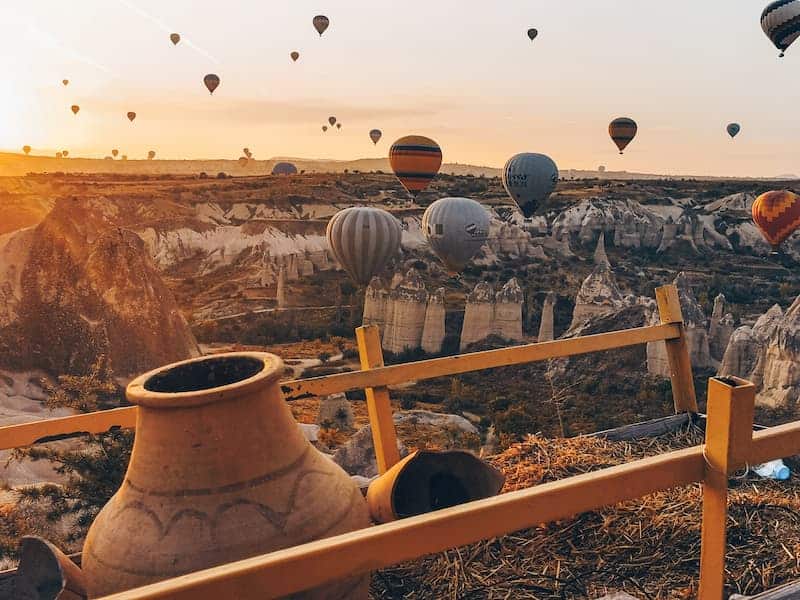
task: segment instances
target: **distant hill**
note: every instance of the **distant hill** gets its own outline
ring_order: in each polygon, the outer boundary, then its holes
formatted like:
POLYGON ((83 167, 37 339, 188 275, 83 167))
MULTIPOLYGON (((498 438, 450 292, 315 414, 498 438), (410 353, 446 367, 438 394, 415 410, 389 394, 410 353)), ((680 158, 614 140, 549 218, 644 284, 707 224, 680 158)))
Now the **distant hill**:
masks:
MULTIPOLYGON (((18 176, 30 173, 109 173, 155 175, 167 174, 182 175, 192 175, 204 172, 211 176, 221 172, 236 176, 260 176, 270 174, 274 165, 281 161, 289 161, 295 164, 299 171, 328 173, 381 171, 391 173, 388 158, 346 160, 310 159, 290 157, 276 157, 266 160, 251 160, 245 165, 241 165, 238 160, 218 159, 186 160, 136 160, 77 158, 58 158, 47 156, 29 156, 13 153, 0 153, 0 176, 18 176)), ((562 169, 559 174, 565 179, 655 180, 666 179, 733 180, 750 179, 738 177, 691 176, 691 177, 621 171, 605 171, 562 169)), ((501 168, 455 163, 444 163, 440 172, 459 176, 496 177, 501 176, 501 168)), ((797 175, 782 175, 777 177, 752 179, 789 181, 800 179, 797 175)))

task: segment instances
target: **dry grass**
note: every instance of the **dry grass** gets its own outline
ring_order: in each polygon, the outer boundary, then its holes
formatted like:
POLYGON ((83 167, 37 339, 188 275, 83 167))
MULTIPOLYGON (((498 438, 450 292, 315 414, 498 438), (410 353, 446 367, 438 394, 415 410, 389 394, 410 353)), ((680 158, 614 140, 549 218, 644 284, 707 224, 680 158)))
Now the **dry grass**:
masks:
MULTIPOLYGON (((457 549, 376 573, 373 579, 372 594, 375 599, 449 598, 456 599, 533 599, 599 597, 611 590, 624 590, 639 598, 695 598, 700 546, 701 491, 699 484, 653 495, 555 523, 457 549)), ((754 594, 800 576, 800 485, 796 479, 785 483, 764 480, 751 476, 732 480, 728 557, 728 593, 754 594)), ((657 439, 632 443, 611 442, 592 438, 557 440, 532 437, 491 460, 507 474, 506 492, 620 464, 662 452, 693 445, 702 441, 702 434, 694 429, 657 439)))

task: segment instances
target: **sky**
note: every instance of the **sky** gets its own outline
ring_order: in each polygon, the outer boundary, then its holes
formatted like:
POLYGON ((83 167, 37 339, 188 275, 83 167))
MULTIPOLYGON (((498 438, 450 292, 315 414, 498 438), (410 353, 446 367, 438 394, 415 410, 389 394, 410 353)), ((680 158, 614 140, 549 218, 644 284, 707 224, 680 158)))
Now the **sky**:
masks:
POLYGON ((105 157, 113 147, 132 158, 143 158, 151 148, 162 158, 238 158, 247 146, 258 159, 285 156, 342 160, 385 156, 393 139, 412 133, 427 135, 441 144, 445 161, 498 167, 518 151, 548 153, 562 169, 607 169, 682 175, 773 176, 797 172, 800 92, 800 43, 781 60, 758 24, 765 0, 413 0, 4 0, 0 42, 0 150, 17 151, 26 143, 40 154, 68 148, 71 156, 105 157), (610 119, 626 115, 638 121, 640 133, 621 157, 606 133, 610 119), (327 14, 332 24, 321 39, 311 24, 315 14, 327 14), (212 97, 201 83, 206 73, 218 73, 223 82, 212 97), (742 124, 740 136, 731 141, 724 129, 733 120, 742 124), (330 114, 342 121, 342 130, 320 130, 330 114), (376 147, 367 136, 371 128, 381 128, 385 136, 376 147), (168 38, 173 30, 184 37, 177 47, 168 38), (530 26, 540 31, 533 43, 525 33, 530 26), (69 112, 72 103, 82 106, 78 117, 69 112), (139 115, 132 125, 125 116, 129 110, 139 115), (302 55, 294 64, 288 54, 295 49, 302 55))

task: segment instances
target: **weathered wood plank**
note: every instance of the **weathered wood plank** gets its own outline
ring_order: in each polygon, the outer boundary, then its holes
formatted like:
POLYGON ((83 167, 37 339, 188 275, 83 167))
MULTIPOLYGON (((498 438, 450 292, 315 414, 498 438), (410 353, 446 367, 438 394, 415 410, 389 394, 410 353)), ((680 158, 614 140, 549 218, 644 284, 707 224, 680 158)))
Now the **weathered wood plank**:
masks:
POLYGON ((675 409, 675 413, 686 412, 698 412, 691 362, 677 287, 673 285, 656 288, 656 298, 659 311, 660 320, 662 324, 674 324, 679 328, 680 334, 677 338, 665 340, 666 350, 669 367, 675 409))
POLYGON ((590 434, 589 437, 601 437, 613 441, 630 441, 642 439, 658 437, 662 435, 678 431, 693 421, 693 415, 689 413, 681 413, 675 415, 623 426, 590 434))

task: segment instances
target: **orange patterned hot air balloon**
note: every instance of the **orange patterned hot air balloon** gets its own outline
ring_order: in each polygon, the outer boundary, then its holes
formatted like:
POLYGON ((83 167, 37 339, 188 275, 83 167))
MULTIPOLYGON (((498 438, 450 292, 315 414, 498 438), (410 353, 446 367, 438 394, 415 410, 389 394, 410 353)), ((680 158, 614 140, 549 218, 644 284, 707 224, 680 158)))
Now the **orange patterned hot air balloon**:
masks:
POLYGON ((614 142, 617 146, 622 155, 624 150, 637 134, 638 128, 634 120, 627 117, 622 117, 613 120, 609 126, 609 134, 614 142))
POLYGON ((752 214, 753 220, 760 230, 766 241, 772 245, 773 251, 777 251, 779 247, 800 225, 800 196, 792 192, 785 191, 771 191, 761 195, 755 201, 752 207, 752 214))
POLYGON ((438 144, 432 139, 417 135, 411 135, 399 139, 392 146, 389 153, 389 158, 393 171, 407 191, 414 197, 426 188, 438 173, 442 163, 442 151, 438 144))

